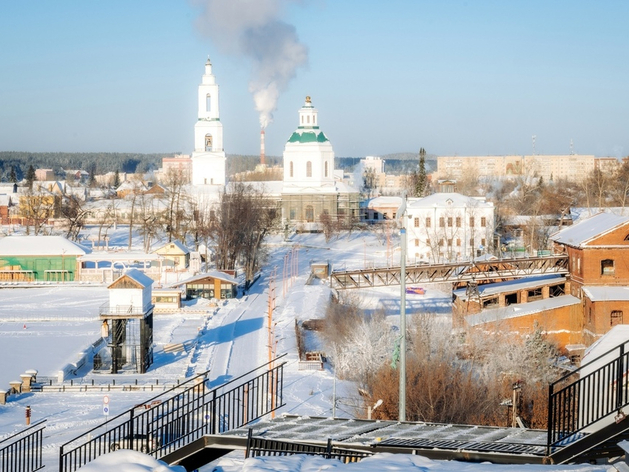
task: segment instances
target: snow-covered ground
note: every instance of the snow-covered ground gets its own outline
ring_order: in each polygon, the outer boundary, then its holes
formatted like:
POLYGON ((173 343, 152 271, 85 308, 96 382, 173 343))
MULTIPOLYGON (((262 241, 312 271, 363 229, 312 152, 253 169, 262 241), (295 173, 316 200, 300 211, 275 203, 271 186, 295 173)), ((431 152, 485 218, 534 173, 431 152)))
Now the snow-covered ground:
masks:
MULTIPOLYGON (((396 242, 374 233, 352 233, 326 243, 323 235, 296 235, 287 243, 276 237, 269 241, 270 255, 260 278, 244 297, 227 301, 214 308, 199 302, 193 312, 158 315, 154 318, 154 363, 146 374, 97 374, 83 368, 66 381, 66 385, 134 382, 164 386, 209 370, 210 383, 215 386, 255 368, 268 360, 268 314, 269 292, 273 291, 276 305, 272 319, 277 354, 285 353, 284 396, 286 406, 279 412, 310 416, 330 416, 332 412, 333 390, 336 382, 337 416, 348 417, 366 414, 358 399, 355 386, 348 382, 335 381, 332 371, 299 371, 294 321, 323 317, 331 292, 325 280, 306 285, 312 262, 329 262, 336 268, 359 268, 372 265, 386 265, 400 259, 395 250, 396 242), (299 270, 295 278, 284 277, 285 258, 290 252, 297 257, 299 270), (187 349, 176 352, 165 352, 165 345, 181 343, 187 349)), ((64 365, 76 361, 77 355, 100 337, 98 307, 108 300, 106 287, 45 285, 27 289, 15 288, 0 288, 0 390, 27 369, 37 369, 40 377, 54 376, 64 365)), ((33 423, 46 418, 44 461, 51 470, 55 469, 61 444, 104 422, 102 407, 103 393, 90 390, 34 393, 11 396, 7 404, 0 407, 0 440, 24 428, 26 406, 31 406, 33 423)), ((312 470, 353 467, 360 470, 484 470, 489 466, 455 465, 419 458, 390 457, 369 459, 358 464, 342 465, 315 458, 252 459, 230 456, 215 466, 217 471, 312 470)), ((386 287, 361 291, 362 305, 366 310, 384 310, 393 325, 398 325, 400 287, 386 287)), ((450 315, 450 294, 429 286, 425 295, 407 295, 408 313, 430 312, 446 318, 450 315)), ((154 392, 107 391, 110 398, 111 414, 115 415, 153 396, 154 392)), ((106 465, 100 468, 96 462, 94 471, 158 470, 159 466, 139 465, 135 469, 106 465)), ((127 228, 120 228, 112 236, 112 245, 119 236, 122 245, 126 245, 127 228)), ((577 468, 562 468, 553 470, 605 470, 591 466, 577 468)), ((130 457, 120 453, 121 463, 130 462, 130 457)), ((492 470, 520 470, 503 466, 492 470)))
MULTIPOLYGON (((250 458, 245 460, 229 458, 221 460, 210 469, 214 472, 314 472, 320 471, 341 472, 381 472, 385 471, 406 472, 514 472, 522 470, 529 472, 603 472, 611 469, 605 466, 580 465, 564 466, 530 465, 500 465, 485 463, 465 463, 453 461, 436 461, 415 455, 387 454, 378 454, 356 463, 344 464, 337 460, 329 460, 324 458, 301 455, 282 457, 266 457, 250 458)), ((118 451, 96 460, 80 470, 87 472, 109 472, 113 470, 117 472, 184 472, 182 467, 169 467, 145 455, 132 451, 118 451)))

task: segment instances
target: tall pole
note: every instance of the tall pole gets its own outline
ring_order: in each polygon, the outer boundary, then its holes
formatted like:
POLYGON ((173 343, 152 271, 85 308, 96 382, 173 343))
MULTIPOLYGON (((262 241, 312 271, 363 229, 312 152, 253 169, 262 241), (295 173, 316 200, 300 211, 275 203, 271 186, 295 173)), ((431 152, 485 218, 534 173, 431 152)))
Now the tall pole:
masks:
POLYGON ((401 334, 400 345, 400 362, 399 385, 399 422, 406 421, 406 280, 406 260, 407 244, 406 231, 404 219, 406 215, 402 214, 402 227, 400 231, 401 246, 400 277, 401 294, 400 311, 400 330, 401 334))

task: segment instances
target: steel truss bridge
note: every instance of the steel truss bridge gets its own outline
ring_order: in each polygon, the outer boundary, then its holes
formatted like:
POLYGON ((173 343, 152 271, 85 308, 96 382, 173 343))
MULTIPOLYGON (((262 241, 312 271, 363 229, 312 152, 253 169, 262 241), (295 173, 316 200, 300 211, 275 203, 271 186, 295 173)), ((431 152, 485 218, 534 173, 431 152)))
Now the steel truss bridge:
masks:
MULTIPOLYGON (((406 284, 431 283, 493 282, 538 275, 551 274, 568 274, 568 256, 564 254, 524 258, 485 260, 438 264, 413 264, 406 267, 406 284)), ((332 271, 330 275, 330 283, 331 287, 338 290, 368 288, 395 285, 401 285, 401 267, 376 267, 367 269, 332 271)))

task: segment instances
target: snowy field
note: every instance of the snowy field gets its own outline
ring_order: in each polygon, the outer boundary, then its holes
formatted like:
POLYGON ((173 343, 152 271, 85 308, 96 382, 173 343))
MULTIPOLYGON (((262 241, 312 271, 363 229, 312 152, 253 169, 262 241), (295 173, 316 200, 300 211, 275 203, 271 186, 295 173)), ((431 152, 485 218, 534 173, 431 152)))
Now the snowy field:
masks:
MULTIPOLYGON (((261 276, 245 297, 227 301, 215 308, 200 302, 194 307, 198 312, 158 315, 154 319, 154 363, 146 374, 97 374, 83 368, 64 383, 78 385, 88 384, 105 385, 110 382, 149 384, 164 386, 209 370, 210 384, 215 387, 268 361, 267 311, 270 286, 274 287, 276 308, 273 314, 277 355, 285 353, 284 399, 287 405, 278 412, 309 416, 332 416, 334 374, 327 368, 323 371, 299 371, 294 319, 303 320, 323 317, 330 297, 330 289, 324 280, 306 286, 311 262, 330 262, 336 268, 360 268, 371 265, 395 265, 400 255, 394 251, 396 241, 372 233, 353 233, 326 243, 322 235, 296 235, 286 244, 279 238, 269 241, 270 255, 261 276), (282 279, 285 256, 297 246, 298 274, 294 279, 282 279), (177 352, 165 352, 165 344, 182 343, 187 349, 177 352)), ((5 385, 28 369, 37 369, 40 376, 51 376, 101 336, 97 308, 108 300, 106 287, 86 286, 39 286, 30 289, 0 288, 0 385, 5 385), (40 321, 46 313, 50 321, 40 321)), ((103 393, 92 391, 58 391, 10 396, 7 404, 0 407, 0 440, 24 428, 24 413, 27 405, 31 407, 33 423, 46 418, 44 461, 48 469, 55 470, 61 444, 104 422, 102 410, 103 393)), ((250 459, 246 461, 236 453, 202 470, 221 472, 277 470, 288 471, 306 471, 327 469, 380 470, 520 470, 522 466, 513 467, 449 463, 414 457, 377 457, 355 464, 344 465, 316 458, 250 459)), ((384 310, 393 327, 399 323, 400 286, 361 290, 361 305, 366 311, 384 310)), ((408 313, 429 312, 449 321, 450 311, 450 294, 428 286, 425 295, 407 295, 408 313)), ((145 456, 134 469, 129 463, 135 461, 129 451, 122 451, 103 458, 104 463, 119 460, 128 466, 94 463, 90 471, 127 471, 165 470, 145 456)), ((354 384, 336 381, 337 417, 364 416, 354 384)), ((109 394, 113 416, 153 396, 156 392, 125 392, 112 390, 109 394)), ((554 468, 530 466, 526 470, 564 470, 597 471, 606 469, 592 466, 554 468)), ((118 234, 121 245, 126 245, 127 228, 121 228, 111 237, 114 245, 118 234)))

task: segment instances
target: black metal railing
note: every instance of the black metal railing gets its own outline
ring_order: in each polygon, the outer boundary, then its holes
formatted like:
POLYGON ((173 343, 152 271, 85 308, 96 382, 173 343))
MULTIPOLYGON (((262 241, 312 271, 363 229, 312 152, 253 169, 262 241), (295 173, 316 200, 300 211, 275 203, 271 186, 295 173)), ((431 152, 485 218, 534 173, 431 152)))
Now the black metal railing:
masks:
POLYGON ((70 441, 61 446, 59 458, 59 472, 72 472, 101 455, 120 448, 137 450, 160 458, 208 434, 217 434, 241 427, 284 406, 283 395, 283 372, 284 362, 280 362, 281 356, 214 389, 207 388, 207 371, 139 405, 70 441), (268 366, 269 370, 255 374, 268 366))
POLYGON ((550 453, 551 447, 579 439, 584 429, 607 417, 618 413, 621 408, 629 404, 629 397, 627 389, 626 377, 629 364, 629 351, 627 343, 623 343, 561 378, 549 386, 548 425, 548 434, 547 445, 550 453))
POLYGON ((39 470, 44 467, 42 460, 42 446, 43 432, 46 420, 44 420, 0 441, 0 471, 23 472, 31 472, 39 470))
POLYGON ((332 440, 328 438, 326 446, 284 441, 254 437, 252 433, 252 429, 249 429, 245 457, 270 456, 283 456, 295 454, 302 454, 320 456, 329 459, 337 459, 345 463, 352 462, 357 462, 366 457, 373 455, 371 451, 363 451, 337 447, 332 445, 332 440))

